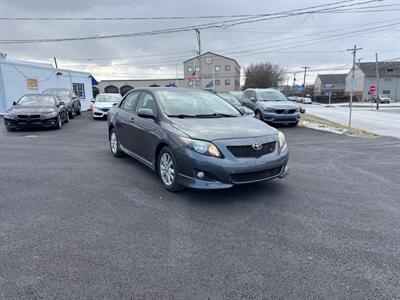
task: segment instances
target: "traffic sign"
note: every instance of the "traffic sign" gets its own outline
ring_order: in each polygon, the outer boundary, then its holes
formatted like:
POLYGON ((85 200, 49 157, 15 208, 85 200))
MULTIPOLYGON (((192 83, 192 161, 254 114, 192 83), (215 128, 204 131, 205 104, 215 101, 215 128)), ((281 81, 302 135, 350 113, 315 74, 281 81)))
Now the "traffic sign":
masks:
POLYGON ((376 86, 372 84, 371 86, 370 84, 369 90, 371 94, 372 92, 372 94, 376 92, 376 86))

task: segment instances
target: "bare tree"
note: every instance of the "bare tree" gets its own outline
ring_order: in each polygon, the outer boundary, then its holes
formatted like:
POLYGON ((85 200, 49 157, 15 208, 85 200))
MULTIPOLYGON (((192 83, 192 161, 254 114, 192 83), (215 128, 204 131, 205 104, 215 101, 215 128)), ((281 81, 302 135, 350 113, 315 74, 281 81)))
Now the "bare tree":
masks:
POLYGON ((259 64, 251 64, 246 70, 246 77, 245 84, 244 88, 264 88, 277 87, 279 83, 283 82, 285 78, 285 71, 282 67, 277 64, 269 63, 261 63, 259 64))

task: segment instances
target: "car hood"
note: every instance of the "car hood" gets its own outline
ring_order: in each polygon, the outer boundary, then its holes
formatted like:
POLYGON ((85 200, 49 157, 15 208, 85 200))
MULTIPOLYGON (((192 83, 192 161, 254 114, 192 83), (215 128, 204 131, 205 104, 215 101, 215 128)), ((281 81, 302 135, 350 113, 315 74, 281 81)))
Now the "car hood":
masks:
POLYGON ((16 114, 39 113, 45 113, 54 112, 55 110, 55 108, 50 106, 17 106, 19 105, 11 107, 7 112, 9 113, 16 114))
POLYGON ((95 108, 110 108, 112 107, 114 103, 118 103, 116 102, 95 102, 94 105, 95 108))
POLYGON ((267 124, 252 117, 241 116, 243 117, 213 118, 186 118, 182 119, 176 118, 171 118, 172 126, 177 129, 187 134, 190 138, 211 141, 221 139, 228 139, 243 138, 256 137, 277 134, 277 130, 267 125, 267 124))
POLYGON ((296 104, 289 101, 259 101, 256 103, 264 108, 283 109, 295 109, 299 107, 300 106, 296 104))

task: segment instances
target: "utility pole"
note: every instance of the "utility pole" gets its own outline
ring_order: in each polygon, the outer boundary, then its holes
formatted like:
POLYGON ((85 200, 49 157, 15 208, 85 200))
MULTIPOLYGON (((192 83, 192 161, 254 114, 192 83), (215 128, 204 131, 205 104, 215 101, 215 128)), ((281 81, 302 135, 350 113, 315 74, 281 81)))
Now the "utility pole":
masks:
POLYGON ((358 50, 362 50, 362 48, 357 48, 357 46, 355 44, 353 49, 347 49, 347 51, 351 51, 353 55, 353 59, 352 74, 352 78, 350 92, 349 112, 349 127, 351 127, 352 108, 353 94, 354 86, 355 74, 355 70, 356 54, 358 50))
POLYGON ((54 60, 56 69, 58 69, 58 66, 56 57, 54 57, 54 60))
POLYGON ((293 82, 292 95, 296 94, 295 93, 296 78, 296 73, 293 73, 293 82))
POLYGON ((198 45, 198 49, 197 53, 199 58, 199 74, 200 88, 201 90, 202 84, 202 79, 201 74, 202 70, 201 61, 201 42, 200 31, 199 29, 195 29, 198 45))
POLYGON ((379 86, 380 82, 379 73, 378 58, 378 54, 376 53, 376 84, 376 110, 379 110, 380 99, 379 96, 379 86))
POLYGON ((304 81, 303 96, 307 95, 306 94, 306 75, 307 69, 310 67, 305 66, 301 68, 304 69, 304 81))

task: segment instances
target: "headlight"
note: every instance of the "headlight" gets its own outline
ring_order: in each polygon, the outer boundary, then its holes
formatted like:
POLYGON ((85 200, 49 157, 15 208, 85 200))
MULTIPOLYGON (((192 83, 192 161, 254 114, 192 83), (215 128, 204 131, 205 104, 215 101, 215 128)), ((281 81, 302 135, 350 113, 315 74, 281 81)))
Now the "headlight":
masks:
POLYGON ((271 108, 264 108, 264 111, 269 112, 275 112, 275 110, 271 108))
POLYGON ((4 118, 11 119, 16 119, 17 116, 11 113, 5 113, 4 116, 4 118))
POLYGON ((221 153, 220 152, 216 146, 210 142, 198 140, 194 140, 189 138, 183 137, 179 137, 179 140, 182 145, 196 152, 201 154, 220 158, 221 157, 221 153))
POLYGON ((43 118, 53 118, 58 116, 58 113, 56 112, 48 112, 50 113, 45 113, 43 114, 43 118))
POLYGON ((278 153, 281 153, 287 146, 284 134, 283 133, 279 131, 278 136, 278 153))

